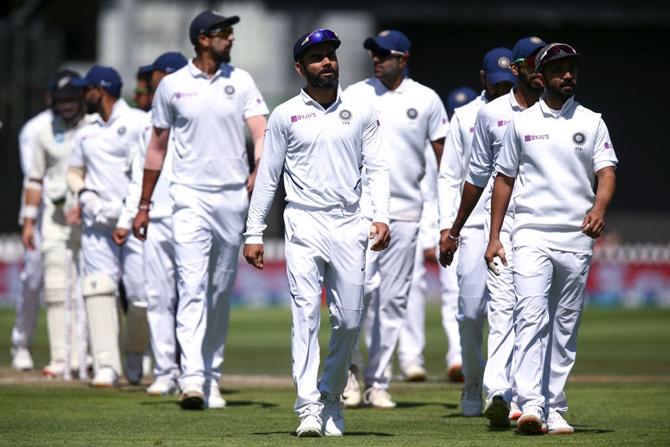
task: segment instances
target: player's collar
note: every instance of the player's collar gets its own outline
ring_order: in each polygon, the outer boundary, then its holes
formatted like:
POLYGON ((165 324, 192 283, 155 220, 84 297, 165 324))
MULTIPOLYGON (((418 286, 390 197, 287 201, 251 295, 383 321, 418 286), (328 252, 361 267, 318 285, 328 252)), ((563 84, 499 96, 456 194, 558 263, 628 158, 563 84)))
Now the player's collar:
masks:
POLYGON ((385 91, 389 92, 398 93, 404 93, 409 87, 411 80, 409 77, 404 77, 401 82, 396 89, 392 90, 387 87, 379 78, 373 77, 373 82, 374 82, 385 91))
POLYGON ((574 95, 572 96, 565 102, 560 110, 555 110, 551 108, 546 104, 544 95, 541 96, 539 103, 541 109, 544 115, 553 116, 551 117, 558 118, 564 116, 569 112, 576 103, 574 99, 574 95))
POLYGON ((523 108, 516 99, 515 90, 516 86, 508 93, 509 101, 510 105, 513 111, 520 111, 524 110, 524 106, 523 108))
POLYGON ((203 78, 212 81, 221 75, 224 64, 221 64, 215 73, 211 77, 202 71, 193 63, 193 59, 189 59, 187 64, 189 72, 194 78, 203 78))
POLYGON ((120 98, 115 101, 111 113, 107 122, 105 122, 99 114, 94 115, 97 122, 102 126, 109 126, 113 124, 118 118, 126 112, 130 107, 127 103, 123 98, 120 98))
MULTIPOLYGON (((312 105, 317 106, 322 109, 324 108, 306 92, 305 89, 300 89, 300 96, 303 101, 306 105, 312 105)), ((336 100, 326 110, 336 107, 341 101, 342 90, 340 85, 338 84, 336 100)))

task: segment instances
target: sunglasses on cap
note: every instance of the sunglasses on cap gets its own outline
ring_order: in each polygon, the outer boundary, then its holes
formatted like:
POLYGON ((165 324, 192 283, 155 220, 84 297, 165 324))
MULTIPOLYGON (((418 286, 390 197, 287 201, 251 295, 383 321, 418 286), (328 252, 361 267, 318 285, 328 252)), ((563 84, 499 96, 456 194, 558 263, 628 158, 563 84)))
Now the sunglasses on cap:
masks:
POLYGON ((309 43, 310 45, 314 45, 318 43, 332 41, 339 41, 339 38, 336 33, 330 30, 326 29, 318 29, 309 34, 301 43, 301 47, 303 47, 309 43))
POLYGON ((369 51, 371 55, 376 56, 380 58, 385 59, 391 56, 404 56, 407 54, 404 52, 396 50, 392 50, 377 47, 369 51))
POLYGON ((231 26, 227 26, 223 28, 218 28, 214 29, 209 32, 209 37, 218 37, 222 39, 227 39, 233 32, 233 27, 231 26))
POLYGON ((577 57, 579 55, 574 48, 567 44, 559 43, 551 44, 544 48, 538 55, 535 62, 536 70, 541 70, 547 62, 566 57, 577 57))

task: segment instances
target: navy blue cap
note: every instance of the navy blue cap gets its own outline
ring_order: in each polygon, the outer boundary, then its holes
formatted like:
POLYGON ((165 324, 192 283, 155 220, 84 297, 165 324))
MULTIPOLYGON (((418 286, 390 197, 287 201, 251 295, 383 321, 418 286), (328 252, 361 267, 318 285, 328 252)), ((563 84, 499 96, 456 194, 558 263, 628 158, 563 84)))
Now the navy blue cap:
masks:
POLYGON ((516 84, 516 78, 510 69, 512 55, 512 51, 503 47, 491 49, 484 57, 482 68, 484 70, 486 79, 491 84, 495 84, 506 81, 516 84))
POLYGON ((123 84, 120 75, 114 68, 105 66, 95 65, 87 72, 84 78, 76 79, 72 79, 72 85, 79 87, 94 86, 100 86, 112 95, 116 97, 120 97, 121 89, 123 84))
POLYGON ((396 30, 385 30, 380 32, 377 36, 368 38, 363 42, 363 47, 368 50, 381 49, 389 51, 397 51, 403 53, 409 53, 411 49, 411 43, 407 36, 401 32, 396 30))
POLYGON ((334 45, 335 49, 339 48, 341 41, 335 32, 328 29, 318 29, 304 34, 297 39, 293 47, 293 57, 296 62, 300 61, 305 51, 309 48, 319 43, 328 42, 334 45))
POLYGON ((525 37, 517 41, 512 50, 512 62, 516 61, 520 59, 525 59, 535 55, 535 53, 545 46, 546 44, 541 38, 534 36, 529 37, 525 37))
POLYGON ((144 65, 139 67, 137 71, 137 76, 143 75, 147 75, 151 73, 154 69, 153 64, 148 64, 150 65, 144 65))
POLYGON ((158 56, 154 62, 150 65, 141 66, 138 70, 138 73, 149 73, 155 70, 163 71, 168 74, 176 71, 188 64, 186 57, 180 52, 173 51, 164 53, 158 56))
POLYGON ((233 25, 239 22, 240 20, 239 16, 234 16, 226 17, 212 10, 208 10, 202 12, 195 17, 192 21, 189 28, 189 37, 192 44, 196 46, 199 34, 208 34, 219 26, 233 25))
POLYGON ((464 105, 470 102, 475 99, 479 95, 476 91, 468 87, 460 87, 453 90, 448 94, 446 108, 449 116, 453 115, 455 109, 464 105))

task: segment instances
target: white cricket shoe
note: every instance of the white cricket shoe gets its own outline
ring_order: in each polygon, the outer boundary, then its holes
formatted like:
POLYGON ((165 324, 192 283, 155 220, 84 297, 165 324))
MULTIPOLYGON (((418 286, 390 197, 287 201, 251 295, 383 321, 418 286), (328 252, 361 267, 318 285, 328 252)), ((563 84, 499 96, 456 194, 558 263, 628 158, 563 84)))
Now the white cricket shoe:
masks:
POLYGON ((426 380, 427 374, 426 370, 422 365, 416 364, 409 364, 401 368, 405 381, 410 382, 422 382, 426 380))
POLYGON ((42 371, 42 375, 47 378, 54 379, 63 378, 64 374, 64 364, 60 362, 51 362, 43 368, 42 371))
POLYGON ((361 403, 361 395, 359 383, 356 374, 350 369, 348 372, 348 377, 347 384, 344 390, 342 395, 343 403, 346 408, 352 408, 359 407, 361 403))
POLYGON ((382 409, 391 409, 395 408, 397 404, 392 400, 390 395, 387 390, 375 387, 371 387, 366 389, 364 393, 364 403, 375 408, 382 409))
POLYGON ((326 436, 343 436, 345 429, 345 423, 343 415, 343 403, 338 395, 328 394, 323 393, 320 400, 323 405, 321 416, 323 427, 322 433, 326 436))
POLYGON ((309 405, 299 413, 300 423, 296 430, 296 437, 321 437, 323 425, 322 420, 320 415, 321 411, 321 407, 318 405, 309 405))
POLYGON ((175 379, 167 377, 159 377, 146 389, 147 395, 158 396, 165 396, 174 394, 178 394, 179 389, 175 379))
POLYGON ((574 433, 574 428, 570 425, 567 422, 558 411, 549 411, 546 423, 547 430, 548 434, 570 434, 574 433))
POLYGON ((11 367, 17 370, 24 371, 32 370, 34 367, 34 363, 30 351, 26 348, 17 347, 11 349, 12 358, 12 362, 11 367))
POLYGON ((540 434, 544 433, 543 429, 544 423, 543 419, 544 417, 543 411, 540 407, 534 406, 526 407, 517 422, 517 428, 519 432, 526 434, 540 434))
POLYGON ((185 410, 204 410, 204 395, 202 387, 198 385, 187 385, 182 392, 180 396, 179 403, 180 407, 185 410))
POLYGON ((118 386, 118 375, 112 367, 101 367, 95 374, 95 375, 91 382, 91 386, 98 388, 112 388, 118 386))
POLYGON ((482 415, 483 408, 482 387, 481 383, 467 384, 463 388, 461 399, 461 411, 463 416, 468 417, 477 417, 482 415))
POLYGON ((498 430, 506 429, 510 427, 510 425, 508 417, 510 412, 510 408, 502 395, 496 395, 486 402, 483 414, 489 421, 489 425, 491 429, 498 430))
POLYGON ((520 409, 518 405, 515 401, 512 401, 510 405, 510 410, 508 418, 510 423, 510 425, 516 425, 520 416, 522 415, 522 411, 520 409))
POLYGON ((209 386, 205 385, 205 408, 212 409, 221 409, 225 408, 227 403, 222 397, 220 392, 220 388, 218 382, 214 380, 209 380, 209 386))

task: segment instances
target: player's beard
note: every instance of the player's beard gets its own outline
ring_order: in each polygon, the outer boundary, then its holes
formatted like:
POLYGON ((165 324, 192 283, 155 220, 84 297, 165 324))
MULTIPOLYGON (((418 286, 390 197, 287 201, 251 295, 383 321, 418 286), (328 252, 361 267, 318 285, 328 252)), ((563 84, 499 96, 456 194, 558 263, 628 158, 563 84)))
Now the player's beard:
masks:
POLYGON ((86 108, 86 112, 90 114, 97 113, 99 113, 101 109, 102 98, 101 97, 94 101, 85 100, 86 108))
POLYGON ((315 88, 324 89, 332 89, 336 88, 339 82, 339 74, 338 69, 332 68, 334 69, 324 70, 316 75, 312 75, 309 71, 305 70, 305 74, 307 81, 311 87, 315 88), (335 76, 326 78, 322 77, 322 73, 334 73, 335 76))
POLYGON ((561 98, 565 101, 575 95, 576 83, 564 83, 569 85, 573 88, 570 90, 564 90, 563 87, 565 86, 563 82, 558 88, 548 85, 546 89, 548 94, 551 96, 561 98))

